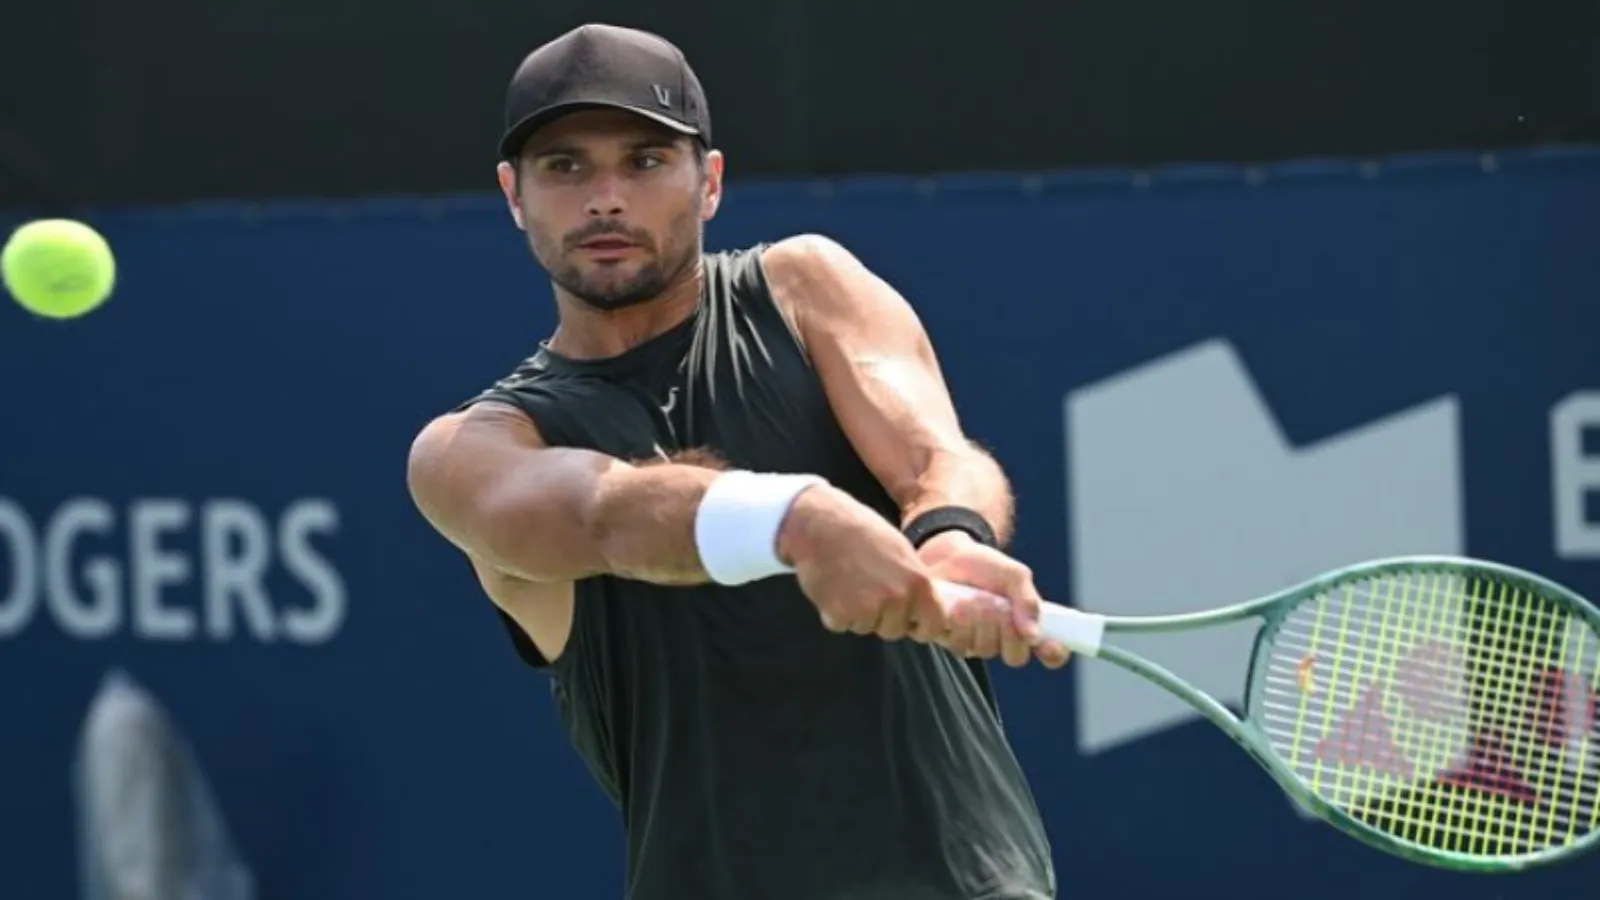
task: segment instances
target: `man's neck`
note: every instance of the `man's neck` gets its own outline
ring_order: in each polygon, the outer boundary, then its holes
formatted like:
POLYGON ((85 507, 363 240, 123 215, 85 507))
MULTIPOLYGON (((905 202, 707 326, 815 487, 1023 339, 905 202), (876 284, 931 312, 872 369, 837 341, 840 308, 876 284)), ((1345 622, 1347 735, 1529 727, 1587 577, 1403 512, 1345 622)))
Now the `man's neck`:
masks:
POLYGON ((559 321, 557 329, 548 342, 551 352, 573 359, 602 359, 620 355, 675 327, 689 317, 699 305, 702 272, 700 265, 695 265, 658 295, 646 301, 612 311, 598 310, 572 297, 559 287, 555 288, 559 321))

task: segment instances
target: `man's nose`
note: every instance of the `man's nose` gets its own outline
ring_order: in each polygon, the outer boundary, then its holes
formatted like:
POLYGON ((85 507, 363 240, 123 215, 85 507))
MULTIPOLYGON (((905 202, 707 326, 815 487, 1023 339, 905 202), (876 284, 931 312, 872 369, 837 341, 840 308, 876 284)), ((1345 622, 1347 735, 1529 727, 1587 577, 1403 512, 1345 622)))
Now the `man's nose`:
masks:
POLYGON ((615 176, 605 175, 595 180, 594 190, 586 205, 586 211, 589 216, 600 218, 618 217, 626 212, 626 204, 619 181, 615 176))

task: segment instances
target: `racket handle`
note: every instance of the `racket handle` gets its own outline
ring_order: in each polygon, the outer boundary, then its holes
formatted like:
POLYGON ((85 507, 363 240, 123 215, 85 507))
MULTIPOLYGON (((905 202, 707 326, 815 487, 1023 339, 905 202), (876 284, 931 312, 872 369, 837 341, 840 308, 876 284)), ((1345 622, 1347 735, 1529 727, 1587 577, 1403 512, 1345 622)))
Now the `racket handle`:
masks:
MULTIPOLYGON (((1073 653, 1091 657, 1097 655, 1103 640, 1106 619, 1102 615, 1087 613, 1062 605, 1046 601, 1041 602, 1039 624, 1042 635, 1061 644, 1073 653)), ((941 597, 953 601, 966 600, 977 594, 1000 604, 1008 602, 1003 598, 969 586, 946 581, 936 581, 935 586, 941 597)))
POLYGON ((1105 628, 1105 616, 1085 612, 1046 601, 1040 604, 1040 629, 1045 636, 1061 644, 1074 653, 1090 657, 1096 656, 1102 644, 1105 628))

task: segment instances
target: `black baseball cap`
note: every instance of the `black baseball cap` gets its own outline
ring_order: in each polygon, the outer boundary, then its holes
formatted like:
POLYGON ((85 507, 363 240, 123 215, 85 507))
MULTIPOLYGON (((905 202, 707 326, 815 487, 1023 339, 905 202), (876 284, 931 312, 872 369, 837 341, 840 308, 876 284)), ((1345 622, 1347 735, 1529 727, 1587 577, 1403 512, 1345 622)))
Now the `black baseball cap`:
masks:
POLYGON ((703 88, 681 51, 666 39, 646 31, 603 24, 588 24, 579 27, 533 50, 518 67, 506 92, 505 131, 500 143, 501 157, 511 159, 534 131, 563 114, 585 108, 606 107, 628 110, 711 145, 710 119, 703 88))

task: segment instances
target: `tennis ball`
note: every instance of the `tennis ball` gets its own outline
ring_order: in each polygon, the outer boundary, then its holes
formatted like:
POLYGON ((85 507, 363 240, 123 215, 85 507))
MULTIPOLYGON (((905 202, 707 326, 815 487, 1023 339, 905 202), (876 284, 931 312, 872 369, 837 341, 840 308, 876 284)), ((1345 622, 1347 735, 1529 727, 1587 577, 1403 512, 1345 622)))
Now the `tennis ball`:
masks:
POLYGON ((115 282, 115 259, 106 240, 91 227, 80 222, 62 219, 45 219, 24 224, 13 232, 0 255, 0 275, 7 289, 20 305, 39 316, 55 319, 73 318, 94 310, 109 298, 115 282))

